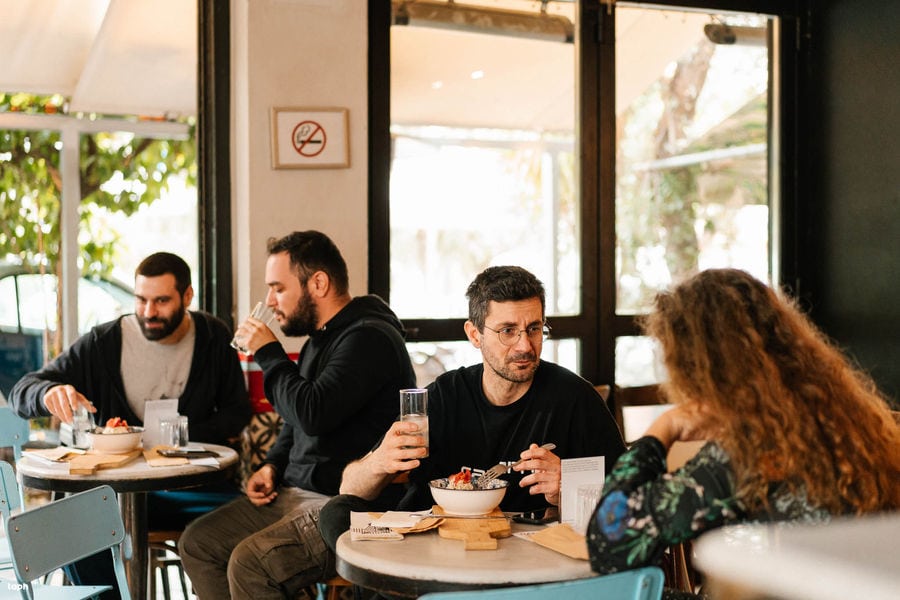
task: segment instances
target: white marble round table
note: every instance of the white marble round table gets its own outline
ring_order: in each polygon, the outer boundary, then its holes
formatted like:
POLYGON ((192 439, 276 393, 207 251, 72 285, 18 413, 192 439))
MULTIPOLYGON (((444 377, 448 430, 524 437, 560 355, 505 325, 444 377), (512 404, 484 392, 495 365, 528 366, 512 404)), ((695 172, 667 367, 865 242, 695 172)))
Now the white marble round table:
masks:
POLYGON ((117 492, 125 526, 132 538, 132 558, 124 562, 132 597, 139 599, 146 598, 148 593, 147 504, 147 492, 197 487, 222 481, 232 475, 238 464, 238 453, 226 446, 204 443, 197 443, 206 449, 217 453, 217 466, 190 464, 171 466, 150 466, 141 455, 123 467, 102 469, 91 475, 75 475, 27 456, 23 456, 17 463, 17 470, 21 474, 23 486, 54 492, 79 492, 105 484, 110 486, 117 492))
MULTIPOLYGON (((423 533, 407 534, 402 541, 351 541, 349 531, 339 537, 336 547, 338 573, 351 582, 390 596, 416 597, 431 592, 506 587, 578 579, 596 576, 591 570, 588 561, 575 559, 516 536, 499 539, 497 550, 465 550, 463 541, 443 538, 435 530, 423 533)), ((512 532, 538 529, 537 526, 512 523, 512 532)))
POLYGON ((842 600, 852 598, 871 600, 894 600, 900 596, 900 513, 884 513, 867 516, 839 518, 825 524, 810 524, 788 523, 735 525, 716 529, 704 534, 693 543, 696 566, 705 572, 713 586, 719 584, 737 586, 754 597, 774 597, 790 599, 842 600))

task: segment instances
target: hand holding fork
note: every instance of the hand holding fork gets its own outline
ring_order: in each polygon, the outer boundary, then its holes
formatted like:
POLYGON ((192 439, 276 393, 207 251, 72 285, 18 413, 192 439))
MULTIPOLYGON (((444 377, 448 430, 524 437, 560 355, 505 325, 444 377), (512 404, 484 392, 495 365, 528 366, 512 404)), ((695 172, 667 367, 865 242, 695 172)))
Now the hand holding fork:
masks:
MULTIPOLYGON (((509 465, 505 465, 501 463, 494 466, 487 470, 484 474, 480 476, 476 482, 478 487, 484 487, 499 476, 507 473, 510 469, 524 461, 526 459, 520 459, 509 465)), ((553 443, 547 443, 540 446, 540 447, 546 450, 553 450, 557 446, 553 443)))

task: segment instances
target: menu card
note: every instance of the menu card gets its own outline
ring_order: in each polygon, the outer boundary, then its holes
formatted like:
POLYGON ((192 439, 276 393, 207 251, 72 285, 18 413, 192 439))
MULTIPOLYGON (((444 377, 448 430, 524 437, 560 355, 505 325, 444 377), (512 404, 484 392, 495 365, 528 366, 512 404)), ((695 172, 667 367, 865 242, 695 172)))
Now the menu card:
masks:
POLYGON ((577 513, 577 500, 578 486, 586 484, 603 484, 605 477, 605 464, 603 456, 561 459, 561 487, 560 510, 560 521, 571 526, 575 524, 577 513))

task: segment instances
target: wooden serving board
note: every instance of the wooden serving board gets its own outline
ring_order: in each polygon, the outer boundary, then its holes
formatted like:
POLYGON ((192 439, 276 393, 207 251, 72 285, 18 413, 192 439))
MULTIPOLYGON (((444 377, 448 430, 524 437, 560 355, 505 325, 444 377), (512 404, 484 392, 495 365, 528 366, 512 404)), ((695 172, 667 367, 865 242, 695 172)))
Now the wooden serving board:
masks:
POLYGON ((142 454, 141 448, 137 448, 125 454, 102 454, 86 453, 82 455, 77 455, 67 461, 70 463, 69 474, 91 475, 100 469, 120 467, 130 462, 142 454))
MULTIPOLYGON (((441 537, 451 539, 464 540, 466 550, 495 550, 498 546, 497 539, 511 536, 511 529, 509 521, 498 508, 492 512, 483 518, 445 518, 438 527, 438 532, 441 537)), ((435 516, 446 514, 439 506, 434 506, 432 510, 435 516)))

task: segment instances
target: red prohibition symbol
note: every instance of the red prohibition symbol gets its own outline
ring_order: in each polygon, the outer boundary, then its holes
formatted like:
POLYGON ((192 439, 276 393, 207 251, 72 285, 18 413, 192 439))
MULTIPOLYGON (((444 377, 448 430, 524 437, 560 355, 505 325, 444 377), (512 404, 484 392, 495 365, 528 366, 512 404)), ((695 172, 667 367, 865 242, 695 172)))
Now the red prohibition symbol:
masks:
POLYGON ((324 128, 318 122, 306 120, 299 123, 294 129, 292 133, 292 144, 296 152, 305 157, 314 157, 320 154, 324 150, 327 140, 324 128))

